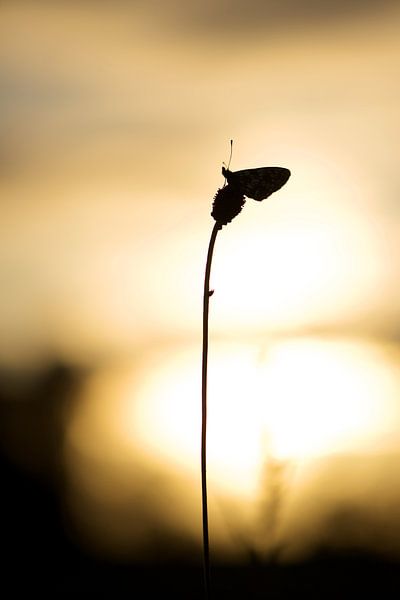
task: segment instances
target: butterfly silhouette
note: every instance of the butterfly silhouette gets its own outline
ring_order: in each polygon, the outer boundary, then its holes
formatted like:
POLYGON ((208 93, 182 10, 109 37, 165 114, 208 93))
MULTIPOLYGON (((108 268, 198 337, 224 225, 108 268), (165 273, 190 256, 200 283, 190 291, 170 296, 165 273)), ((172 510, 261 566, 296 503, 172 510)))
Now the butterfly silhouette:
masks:
POLYGON ((263 200, 282 187, 288 180, 290 176, 290 170, 282 167, 267 167, 241 170, 233 172, 222 166, 222 173, 231 189, 236 191, 249 198, 259 201, 263 200))

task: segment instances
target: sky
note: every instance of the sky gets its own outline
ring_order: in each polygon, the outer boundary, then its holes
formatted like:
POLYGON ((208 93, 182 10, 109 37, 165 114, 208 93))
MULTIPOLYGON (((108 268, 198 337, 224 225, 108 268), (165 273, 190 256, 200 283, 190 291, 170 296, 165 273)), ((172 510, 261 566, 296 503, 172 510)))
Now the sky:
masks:
MULTIPOLYGON (((0 8, 0 189, 3 210, 0 222, 0 361, 3 369, 36 371, 54 359, 93 370, 66 429, 72 513, 87 528, 87 514, 78 508, 87 503, 88 511, 113 514, 113 526, 101 532, 96 518, 83 535, 115 548, 126 533, 111 508, 128 501, 137 489, 125 481, 133 463, 145 489, 149 473, 160 478, 169 490, 193 489, 182 500, 187 516, 182 530, 194 540, 199 532, 192 519, 196 498, 196 439, 198 423, 199 358, 203 272, 208 241, 213 223, 210 213, 213 196, 222 183, 221 166, 229 160, 230 140, 234 139, 231 170, 265 166, 284 166, 293 172, 285 187, 261 204, 248 200, 242 214, 219 234, 213 266, 210 329, 214 360, 210 367, 210 408, 214 458, 215 502, 244 502, 253 528, 262 471, 276 460, 298 466, 282 530, 288 529, 310 490, 319 490, 315 469, 300 466, 336 452, 375 456, 400 450, 395 442, 400 420, 398 355, 400 214, 398 206, 399 104, 400 10, 397 2, 295 0, 194 2, 63 2, 2 1, 0 8), (93 465, 117 479, 120 496, 112 498, 93 465), (243 451, 235 454, 236 436, 243 436, 243 451), (107 441, 98 449, 98 435, 107 441)), ((162 522, 177 520, 164 506, 157 515, 162 522)), ((220 544, 224 547, 229 527, 219 520, 220 544)), ((355 490, 351 498, 362 505, 366 496, 355 490)), ((386 498, 390 505, 400 490, 397 485, 386 498)), ((367 472, 359 489, 374 485, 367 472)), ((393 474, 393 467, 382 463, 382 472, 393 474)))
MULTIPOLYGON (((306 236, 310 246, 308 268, 311 302, 319 302, 316 320, 347 319, 351 293, 348 280, 359 277, 356 310, 380 321, 396 312, 395 265, 387 263, 397 244, 396 175, 398 81, 396 75, 398 52, 396 33, 397 8, 389 2, 376 7, 361 2, 322 11, 323 3, 304 3, 304 10, 292 13, 290 2, 272 10, 273 18, 250 19, 240 3, 233 3, 227 24, 213 3, 197 10, 195 4, 165 6, 155 20, 149 4, 115 3, 111 9, 106 3, 65 4, 5 2, 2 6, 2 123, 1 182, 4 211, 2 239, 4 290, 1 309, 4 360, 54 351, 76 356, 80 349, 89 354, 97 349, 144 341, 153 328, 153 336, 198 334, 193 281, 200 281, 209 215, 208 206, 221 183, 220 166, 229 157, 229 139, 235 139, 232 169, 275 164, 290 167, 295 175, 279 200, 263 206, 266 228, 276 220, 295 248, 281 236, 287 254, 277 273, 267 264, 272 286, 288 285, 278 300, 283 312, 301 293, 290 269, 296 250, 292 229, 300 245, 306 236), (326 308, 318 286, 321 268, 332 286, 341 286, 345 310, 326 308), (326 238, 325 263, 320 266, 311 254, 318 254, 319 236, 326 238), (162 303, 159 297, 160 276, 165 295, 162 303), (331 247, 342 246, 332 259, 331 247)), ((251 225, 260 221, 253 206, 245 217, 251 225)), ((271 252, 282 254, 282 248, 271 242, 271 252)), ((308 326, 310 316, 295 318, 308 326)))

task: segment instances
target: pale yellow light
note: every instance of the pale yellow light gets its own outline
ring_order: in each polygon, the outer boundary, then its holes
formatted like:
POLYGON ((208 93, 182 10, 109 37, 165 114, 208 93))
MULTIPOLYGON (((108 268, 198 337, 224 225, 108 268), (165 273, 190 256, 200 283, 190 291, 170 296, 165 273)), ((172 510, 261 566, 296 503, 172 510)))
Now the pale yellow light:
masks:
MULTIPOLYGON (((325 205, 314 210, 309 207, 304 217, 300 206, 296 214, 291 204, 291 213, 287 215, 270 212, 260 224, 252 223, 251 227, 235 232, 221 240, 214 258, 214 264, 211 278, 216 290, 211 308, 211 316, 216 327, 229 331, 242 330, 258 331, 262 328, 276 329, 300 327, 312 323, 325 323, 357 316, 382 301, 382 294, 378 295, 377 289, 386 289, 384 250, 377 239, 370 223, 346 211, 325 205)), ((255 206, 247 207, 253 217, 255 206)))
MULTIPOLYGON (((218 344, 212 345, 209 374, 209 407, 208 450, 210 479, 221 488, 239 495, 252 495, 257 489, 260 474, 269 456, 285 459, 297 459, 335 452, 368 450, 386 432, 392 431, 399 419, 396 401, 400 386, 393 370, 375 348, 356 342, 305 340, 301 339, 273 344, 266 349, 265 358, 257 356, 258 345, 218 344)), ((200 353, 187 350, 181 354, 163 355, 151 361, 151 367, 145 372, 143 382, 136 391, 136 402, 131 404, 130 415, 125 416, 125 424, 136 441, 143 444, 152 455, 190 470, 198 471, 200 455, 201 396, 200 391, 200 353)))
MULTIPOLYGON (((256 394, 251 391, 255 376, 254 350, 245 346, 232 346, 213 355, 214 364, 209 367, 208 438, 209 476, 217 483, 239 494, 252 492, 256 483, 261 445, 260 431, 257 425, 256 394)), ((135 432, 150 451, 189 469, 197 468, 200 456, 201 399, 200 363, 201 354, 187 349, 184 353, 176 354, 153 361, 151 369, 147 371, 144 381, 137 392, 138 401, 132 406, 131 423, 135 432)))
POLYGON ((357 342, 294 340, 272 348, 262 375, 263 400, 261 409, 263 425, 269 433, 274 454, 280 457, 296 457, 313 456, 327 453, 371 449, 384 432, 390 432, 398 421, 399 415, 397 400, 400 389, 400 383, 393 370, 376 348, 370 345, 357 342))

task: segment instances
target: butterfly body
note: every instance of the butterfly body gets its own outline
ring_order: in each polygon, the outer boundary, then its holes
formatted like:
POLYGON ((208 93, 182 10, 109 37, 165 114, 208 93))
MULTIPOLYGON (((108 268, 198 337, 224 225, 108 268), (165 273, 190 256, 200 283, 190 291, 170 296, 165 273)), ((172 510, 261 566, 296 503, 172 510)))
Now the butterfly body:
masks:
POLYGON ((289 178, 291 173, 288 169, 281 167, 266 167, 242 170, 233 172, 223 166, 222 173, 226 179, 229 186, 249 198, 260 201, 266 198, 279 189, 286 183, 289 178))

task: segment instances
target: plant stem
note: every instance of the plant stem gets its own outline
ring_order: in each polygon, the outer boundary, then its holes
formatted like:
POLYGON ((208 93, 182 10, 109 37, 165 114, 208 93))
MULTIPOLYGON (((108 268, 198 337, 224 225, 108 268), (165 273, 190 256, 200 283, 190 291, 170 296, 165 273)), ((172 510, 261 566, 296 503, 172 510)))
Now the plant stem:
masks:
POLYGON ((205 597, 206 600, 211 599, 210 578, 209 543, 208 518, 207 487, 206 471, 207 463, 206 441, 207 437, 207 378, 208 356, 208 325, 209 303, 210 294, 209 285, 211 266, 214 246, 217 234, 222 225, 216 221, 212 231, 209 243, 205 273, 204 284, 203 307, 203 334, 202 357, 202 417, 201 440, 201 474, 202 496, 202 516, 203 538, 203 554, 205 597))

